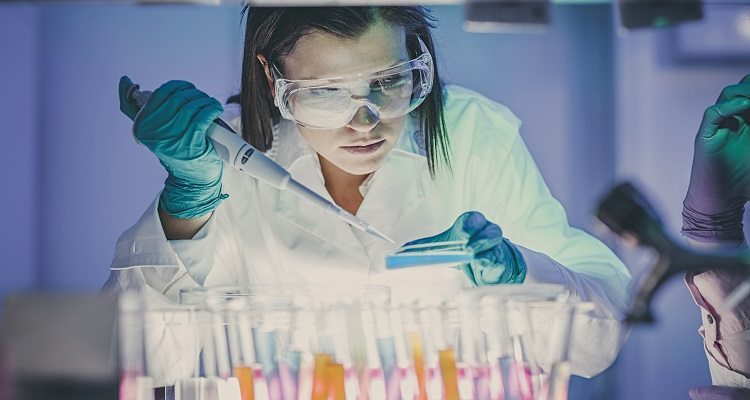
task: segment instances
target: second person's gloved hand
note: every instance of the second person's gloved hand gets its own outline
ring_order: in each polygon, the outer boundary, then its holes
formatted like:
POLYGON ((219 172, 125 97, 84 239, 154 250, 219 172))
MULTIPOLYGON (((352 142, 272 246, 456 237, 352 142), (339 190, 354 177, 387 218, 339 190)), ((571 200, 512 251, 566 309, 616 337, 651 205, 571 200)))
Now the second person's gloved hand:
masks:
POLYGON ((742 242, 744 237, 742 233, 742 221, 745 203, 750 199, 750 75, 746 75, 739 84, 726 87, 722 92, 715 105, 706 109, 700 128, 695 140, 695 150, 689 187, 683 205, 683 235, 694 239, 742 242))
POLYGON ((721 386, 709 386, 705 387, 700 387, 689 389, 689 395, 692 400, 745 400, 750 399, 750 388, 729 387, 721 386))
POLYGON ((526 266, 523 258, 518 248, 503 236, 499 226, 489 221, 480 212, 470 211, 459 216, 451 228, 437 235, 413 241, 406 244, 408 245, 460 240, 467 240, 467 245, 474 253, 474 258, 471 264, 463 265, 462 269, 475 286, 479 286, 506 283, 522 283, 526 275, 526 266))
POLYGON ((223 164, 206 134, 210 124, 223 113, 222 105, 187 81, 170 81, 156 89, 141 110, 127 99, 127 89, 132 83, 128 77, 122 77, 119 84, 120 106, 121 111, 134 121, 133 132, 136 139, 154 153, 169 174, 165 182, 165 187, 160 197, 159 205, 162 210, 174 217, 183 219, 199 217, 213 211, 226 196, 221 193, 221 183, 223 164))

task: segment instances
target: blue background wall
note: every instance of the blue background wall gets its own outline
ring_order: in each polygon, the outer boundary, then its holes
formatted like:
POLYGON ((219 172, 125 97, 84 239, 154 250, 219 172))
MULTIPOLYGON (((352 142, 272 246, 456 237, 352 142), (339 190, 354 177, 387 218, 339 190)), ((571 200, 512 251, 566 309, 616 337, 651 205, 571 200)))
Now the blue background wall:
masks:
MULTIPOLYGON (((223 100, 239 87, 242 31, 237 7, 97 5, 33 6, 0 4, 0 118, 4 146, 0 163, 0 209, 6 213, 0 228, 0 294, 29 288, 95 290, 105 281, 114 243, 120 233, 136 220, 161 187, 165 174, 154 157, 131 139, 129 121, 119 113, 116 90, 118 78, 126 73, 145 88, 154 88, 167 79, 185 79, 223 100)), ((638 180, 661 210, 671 232, 679 232, 681 203, 688 181, 693 137, 704 108, 713 103, 721 88, 750 72, 750 62, 685 62, 670 55, 681 30, 642 30, 619 36, 609 4, 553 6, 551 29, 545 35, 465 33, 462 29, 463 11, 458 7, 436 7, 439 60, 445 80, 472 88, 511 107, 524 122, 523 134, 553 193, 564 203, 574 224, 591 230, 590 214, 598 197, 616 180, 628 178, 638 180)), ((687 388, 710 382, 697 328, 700 317, 682 282, 674 280, 659 297, 657 326, 634 330, 614 368, 594 381, 576 381, 572 398, 673 399, 687 398, 687 388)), ((621 252, 636 276, 647 265, 631 250, 621 252)), ((692 25, 698 29, 720 28, 732 21, 716 18, 692 25)))

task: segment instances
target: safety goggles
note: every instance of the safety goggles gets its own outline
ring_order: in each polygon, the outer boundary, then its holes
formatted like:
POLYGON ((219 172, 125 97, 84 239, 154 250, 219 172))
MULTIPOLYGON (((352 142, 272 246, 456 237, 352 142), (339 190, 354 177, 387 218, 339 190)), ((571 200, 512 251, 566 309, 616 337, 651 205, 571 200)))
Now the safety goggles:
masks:
POLYGON ((333 129, 346 126, 361 108, 365 107, 379 119, 389 119, 404 116, 417 108, 431 91, 434 73, 433 59, 422 40, 418 38, 422 54, 417 57, 381 71, 348 77, 304 80, 294 80, 284 79, 276 67, 272 66, 275 82, 275 104, 280 111, 282 117, 305 127, 316 129, 333 129))

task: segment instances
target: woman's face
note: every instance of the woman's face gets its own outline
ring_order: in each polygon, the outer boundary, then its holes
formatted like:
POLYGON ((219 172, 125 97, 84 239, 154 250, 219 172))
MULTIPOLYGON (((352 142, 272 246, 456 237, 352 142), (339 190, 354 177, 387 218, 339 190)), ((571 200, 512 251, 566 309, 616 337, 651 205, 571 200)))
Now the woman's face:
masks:
MULTIPOLYGON (((341 77, 379 71, 409 59, 403 29, 383 23, 376 23, 358 37, 343 39, 322 33, 316 32, 303 36, 286 58, 283 67, 284 77, 288 79, 312 79, 341 77)), ((367 175, 376 170, 398 141, 406 120, 406 116, 390 119, 378 119, 363 106, 346 126, 335 129, 313 129, 299 126, 299 130, 308 144, 321 158, 321 165, 330 164, 349 174, 358 175, 367 175)))

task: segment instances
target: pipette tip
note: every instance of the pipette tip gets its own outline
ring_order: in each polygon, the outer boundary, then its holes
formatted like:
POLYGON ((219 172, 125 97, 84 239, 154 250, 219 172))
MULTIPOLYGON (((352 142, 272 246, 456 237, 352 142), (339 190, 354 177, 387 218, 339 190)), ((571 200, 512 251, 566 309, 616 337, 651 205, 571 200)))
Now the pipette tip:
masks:
POLYGON ((367 232, 371 234, 389 242, 394 245, 396 244, 394 240, 393 240, 370 225, 369 224, 366 230, 367 230, 367 232))

